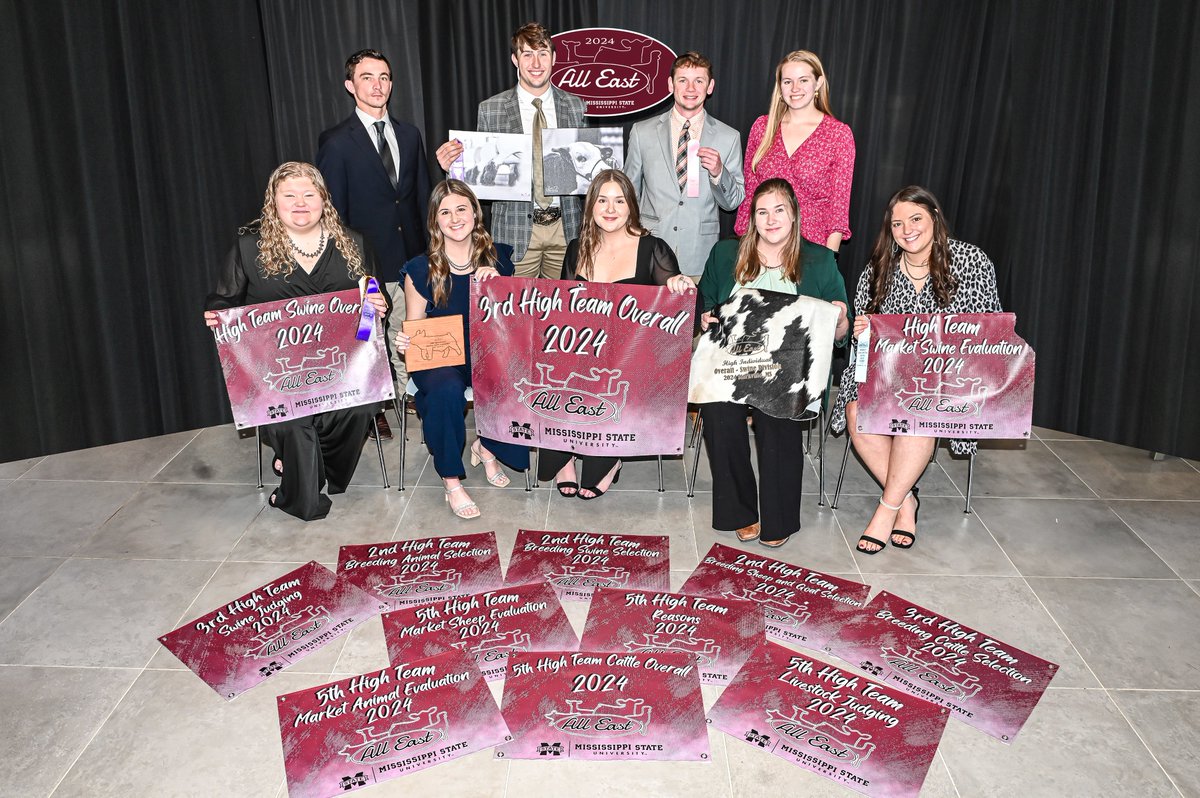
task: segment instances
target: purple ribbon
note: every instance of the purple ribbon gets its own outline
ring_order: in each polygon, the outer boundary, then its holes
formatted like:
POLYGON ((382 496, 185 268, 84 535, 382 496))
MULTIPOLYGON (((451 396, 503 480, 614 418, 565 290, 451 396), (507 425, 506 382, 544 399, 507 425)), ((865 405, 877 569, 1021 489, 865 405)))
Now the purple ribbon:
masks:
POLYGON ((380 293, 379 285, 374 277, 368 277, 366 290, 362 306, 362 311, 356 336, 357 340, 366 341, 370 340, 375 325, 376 309, 372 304, 366 301, 366 296, 380 293))

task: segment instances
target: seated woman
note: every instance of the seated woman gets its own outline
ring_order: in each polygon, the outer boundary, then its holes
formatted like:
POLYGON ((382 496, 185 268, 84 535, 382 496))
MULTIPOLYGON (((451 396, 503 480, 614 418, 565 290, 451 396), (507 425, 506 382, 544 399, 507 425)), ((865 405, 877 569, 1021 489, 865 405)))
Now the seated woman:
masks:
MULTIPOLYGON (((314 165, 290 161, 279 166, 269 178, 261 214, 256 224, 239 231, 239 241, 225 259, 215 291, 207 296, 204 317, 209 328, 218 326, 215 310, 356 288, 375 272, 374 260, 359 234, 344 227, 332 205, 323 178, 314 165)), ((262 426, 263 434, 274 452, 272 470, 281 477, 280 485, 270 496, 271 505, 305 521, 326 517, 332 502, 320 489, 327 482, 329 495, 343 493, 354 474, 367 432, 379 405, 371 404, 262 426)), ((389 309, 383 292, 365 296, 380 314, 389 309)))
MULTIPOLYGON (((949 239, 949 230, 937 199, 925 187, 907 186, 891 196, 870 258, 858 282, 855 300, 854 338, 868 328, 870 314, 940 313, 945 312, 972 313, 1001 311, 993 264, 977 246, 949 239)), ((839 395, 832 418, 833 431, 849 428, 854 448, 883 489, 879 503, 856 547, 860 552, 873 555, 885 548, 889 537, 896 548, 909 548, 915 543, 919 498, 916 484, 931 459, 935 438, 857 433, 857 387, 853 360, 843 373, 839 395)), ((950 441, 955 454, 974 453, 974 441, 950 441)))
MULTIPOLYGON (((404 288, 408 321, 459 314, 463 320, 465 364, 410 372, 418 391, 414 400, 423 422, 425 442, 433 455, 435 469, 443 481, 446 500, 455 516, 467 519, 480 517, 480 510, 460 482, 465 476, 462 455, 466 439, 464 390, 471 385, 469 303, 470 283, 513 274, 512 248, 503 244, 496 245, 483 225, 482 212, 476 196, 464 182, 448 178, 437 185, 431 193, 427 225, 430 242, 428 253, 410 260, 404 268, 404 288)), ((478 437, 471 446, 471 466, 483 464, 487 481, 495 487, 506 487, 510 482, 496 458, 521 471, 528 469, 528 447, 478 437)), ((404 354, 412 341, 402 330, 394 339, 397 349, 404 354)))
MULTIPOLYGON (((802 439, 803 426, 798 420, 775 418, 750 405, 754 427, 760 485, 756 485, 755 475, 751 467, 745 403, 714 402, 701 405, 704 440, 709 459, 713 485, 712 528, 734 532, 743 543, 755 539, 767 547, 780 548, 800 527, 800 502, 804 461, 802 439)), ((741 287, 819 298, 840 307, 835 340, 843 340, 849 328, 845 287, 831 250, 803 239, 796 198, 788 181, 773 177, 759 184, 751 197, 750 227, 740 240, 719 241, 710 252, 699 286, 704 313, 699 321, 703 330, 719 320, 710 312, 741 287)))
MULTIPOLYGON (((607 169, 599 172, 587 191, 580 237, 568 243, 560 279, 610 283, 666 286, 672 293, 681 294, 693 288, 693 283, 680 273, 676 259, 669 245, 652 235, 641 226, 635 191, 628 177, 619 170, 607 169)), ((559 493, 565 497, 576 496, 587 501, 602 496, 619 478, 620 460, 614 457, 581 456, 582 470, 577 479, 573 453, 542 448, 539 457, 538 480, 554 479, 559 493)))

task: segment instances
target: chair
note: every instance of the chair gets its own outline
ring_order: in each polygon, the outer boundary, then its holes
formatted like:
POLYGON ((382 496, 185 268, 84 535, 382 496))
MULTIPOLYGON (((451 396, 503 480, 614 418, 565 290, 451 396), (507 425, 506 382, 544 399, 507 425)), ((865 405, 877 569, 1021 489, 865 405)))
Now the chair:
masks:
MULTIPOLYGON (((404 469, 406 453, 407 435, 407 414, 408 403, 416 398, 417 388, 414 381, 409 378, 403 394, 398 400, 400 404, 398 414, 400 418, 400 469, 398 479, 398 491, 404 491, 404 469)), ((537 487, 536 480, 531 484, 531 476, 530 469, 526 468, 525 472, 526 492, 530 492, 533 487, 537 487)), ((473 404, 473 389, 469 386, 464 389, 464 398, 467 404, 473 404)), ((422 434, 422 444, 424 439, 422 434)))
MULTIPOLYGON (((376 443, 384 489, 390 489, 390 483, 387 474, 382 442, 379 437, 377 423, 372 417, 372 424, 375 428, 375 433, 374 439, 376 443)), ((263 463, 261 453, 263 442, 261 426, 255 428, 256 440, 257 448, 256 446, 258 465, 258 481, 257 488, 262 489, 264 486, 264 478, 263 463)))
MULTIPOLYGON (((847 443, 843 453, 835 493, 830 505, 832 509, 837 509, 850 449, 852 448, 852 439, 847 429, 847 443)), ((969 456, 965 498, 964 515, 972 512, 971 505, 973 474, 975 459, 975 452, 969 456)), ((934 451, 930 463, 935 463, 938 446, 935 439, 934 451)))

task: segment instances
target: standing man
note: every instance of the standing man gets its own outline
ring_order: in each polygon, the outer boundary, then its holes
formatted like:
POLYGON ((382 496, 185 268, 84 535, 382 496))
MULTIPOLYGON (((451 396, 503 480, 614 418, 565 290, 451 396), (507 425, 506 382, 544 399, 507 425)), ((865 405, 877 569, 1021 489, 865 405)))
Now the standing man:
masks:
MULTIPOLYGON (((496 201, 492 205, 491 233, 495 241, 513 246, 516 276, 559 278, 568 240, 578 236, 582 203, 578 196, 547 197, 542 192, 541 129, 546 128, 584 127, 585 104, 582 100, 551 85, 550 80, 554 59, 552 38, 547 28, 532 21, 516 31, 511 40, 511 60, 517 70, 518 84, 483 101, 478 106, 477 129, 484 132, 521 133, 533 136, 533 202, 496 201)), ((436 154, 440 166, 447 171, 463 150, 461 143, 452 140, 439 147, 436 154)))
POLYGON ((745 196, 740 133, 704 112, 704 103, 714 90, 711 62, 701 54, 689 50, 674 61, 669 80, 673 98, 673 108, 657 117, 634 124, 631 130, 624 169, 637 191, 642 223, 674 249, 681 271, 696 281, 701 275, 710 249, 719 239, 719 209, 735 212, 745 196), (699 141, 698 157, 701 168, 698 197, 687 196, 687 149, 691 141, 699 141))
MULTIPOLYGON (((424 223, 431 189, 423 142, 418 128, 389 116, 387 106, 393 86, 389 61, 377 50, 365 49, 351 55, 345 63, 345 88, 355 99, 355 112, 340 124, 321 133, 315 163, 325 179, 332 202, 345 224, 361 232, 377 255, 380 278, 393 306, 386 327, 398 329, 405 316, 405 299, 399 271, 408 260, 424 252, 428 241, 424 223)), ((401 391, 407 380, 405 366, 393 347, 387 346, 401 391)), ((381 412, 377 417, 381 436, 390 440, 391 431, 381 412)))

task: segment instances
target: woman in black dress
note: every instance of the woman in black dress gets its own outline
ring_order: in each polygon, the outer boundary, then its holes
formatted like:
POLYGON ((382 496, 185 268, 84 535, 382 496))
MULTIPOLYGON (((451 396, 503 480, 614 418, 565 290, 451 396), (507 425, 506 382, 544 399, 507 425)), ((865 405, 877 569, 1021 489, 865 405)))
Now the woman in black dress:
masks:
MULTIPOLYGON (((375 271, 373 256, 368 252, 360 235, 344 227, 331 201, 320 171, 308 163, 288 162, 278 167, 269 179, 259 220, 239 232, 239 240, 225 259, 215 291, 207 296, 204 317, 209 328, 219 326, 215 310, 357 288, 375 271)), ((326 517, 332 501, 320 491, 327 482, 329 494, 343 493, 353 476, 370 423, 379 406, 375 403, 262 426, 264 436, 274 452, 272 469, 282 480, 269 499, 271 505, 305 521, 326 517)), ((383 292, 365 295, 379 314, 389 310, 383 292)))
MULTIPOLYGON (((690 279, 680 273, 676 259, 669 245, 641 226, 635 191, 628 177, 620 170, 608 169, 597 173, 586 195, 580 237, 568 244, 561 274, 563 280, 666 286, 672 293, 681 294, 695 288, 690 279)), ((590 500, 602 495, 618 480, 621 463, 617 457, 581 456, 582 470, 577 478, 573 454, 568 451, 541 449, 538 462, 539 481, 553 478, 560 495, 590 500)))

